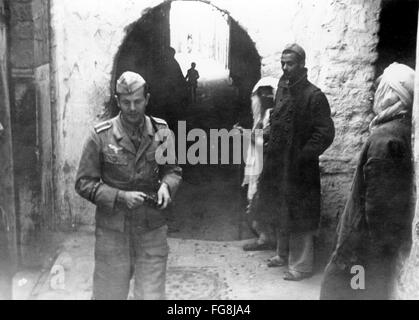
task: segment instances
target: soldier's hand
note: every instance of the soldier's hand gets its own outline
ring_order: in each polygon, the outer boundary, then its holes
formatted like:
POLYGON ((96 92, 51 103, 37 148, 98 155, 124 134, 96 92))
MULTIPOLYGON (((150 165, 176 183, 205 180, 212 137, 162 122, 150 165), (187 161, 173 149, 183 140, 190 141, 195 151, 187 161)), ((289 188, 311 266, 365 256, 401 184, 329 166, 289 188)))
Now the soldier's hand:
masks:
POLYGON ((157 195, 158 197, 158 201, 159 209, 163 210, 166 209, 171 202, 171 198, 169 189, 167 185, 168 184, 163 183, 160 188, 157 195))
POLYGON ((141 192, 121 192, 121 194, 120 195, 124 202, 126 206, 130 209, 135 209, 143 205, 144 201, 145 194, 141 192))

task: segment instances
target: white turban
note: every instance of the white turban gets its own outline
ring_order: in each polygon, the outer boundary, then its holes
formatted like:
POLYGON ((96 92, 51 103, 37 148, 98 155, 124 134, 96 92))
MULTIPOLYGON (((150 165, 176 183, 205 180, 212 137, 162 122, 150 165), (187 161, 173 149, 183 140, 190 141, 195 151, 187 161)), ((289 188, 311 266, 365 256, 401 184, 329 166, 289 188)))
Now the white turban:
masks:
POLYGON ((374 105, 373 109, 376 115, 370 126, 371 128, 395 116, 410 113, 413 104, 415 77, 415 71, 406 65, 397 63, 394 63, 387 67, 381 77, 379 85, 375 94, 374 105))

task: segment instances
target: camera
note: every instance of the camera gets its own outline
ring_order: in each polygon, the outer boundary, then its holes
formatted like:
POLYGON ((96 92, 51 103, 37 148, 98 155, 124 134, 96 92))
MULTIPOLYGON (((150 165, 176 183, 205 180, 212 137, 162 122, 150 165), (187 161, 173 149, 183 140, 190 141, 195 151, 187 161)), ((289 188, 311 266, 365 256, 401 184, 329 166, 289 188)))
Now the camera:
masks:
POLYGON ((158 203, 157 195, 154 194, 152 195, 147 194, 144 198, 144 205, 146 205, 152 208, 159 209, 160 207, 158 203))

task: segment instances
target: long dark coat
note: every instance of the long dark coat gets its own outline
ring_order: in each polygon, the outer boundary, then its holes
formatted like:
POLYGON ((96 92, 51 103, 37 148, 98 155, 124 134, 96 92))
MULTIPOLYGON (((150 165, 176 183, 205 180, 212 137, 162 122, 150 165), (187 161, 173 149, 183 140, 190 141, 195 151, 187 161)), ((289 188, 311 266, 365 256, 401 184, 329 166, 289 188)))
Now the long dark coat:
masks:
POLYGON ((276 98, 276 104, 271 116, 269 137, 264 150, 264 167, 259 181, 258 192, 254 210, 260 223, 273 223, 292 232, 304 232, 317 230, 320 217, 320 180, 319 157, 333 142, 335 131, 329 104, 325 95, 315 86, 307 80, 307 71, 295 84, 289 85, 284 77, 280 80, 276 98), (281 210, 285 204, 289 210, 281 210))
POLYGON ((392 274, 398 252, 403 245, 410 243, 412 218, 410 210, 412 189, 411 119, 400 117, 382 124, 376 128, 368 139, 361 153, 351 190, 345 209, 339 221, 336 244, 335 248, 325 272, 321 293, 321 299, 388 299, 391 288, 392 274), (351 269, 357 265, 362 266, 365 271, 366 290, 353 290, 350 283, 353 276, 351 269))

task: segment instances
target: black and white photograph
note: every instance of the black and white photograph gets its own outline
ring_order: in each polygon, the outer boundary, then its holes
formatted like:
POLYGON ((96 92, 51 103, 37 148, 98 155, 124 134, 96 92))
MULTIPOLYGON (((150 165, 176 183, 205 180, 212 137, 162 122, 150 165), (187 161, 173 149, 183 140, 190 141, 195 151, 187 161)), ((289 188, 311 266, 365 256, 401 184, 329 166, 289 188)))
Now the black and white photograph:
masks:
POLYGON ((39 301, 139 300, 164 302, 159 312, 167 318, 241 317, 255 319, 257 302, 316 300, 419 300, 419 140, 419 78, 415 77, 416 62, 419 57, 419 0, 0 0, 0 300, 39 301))

